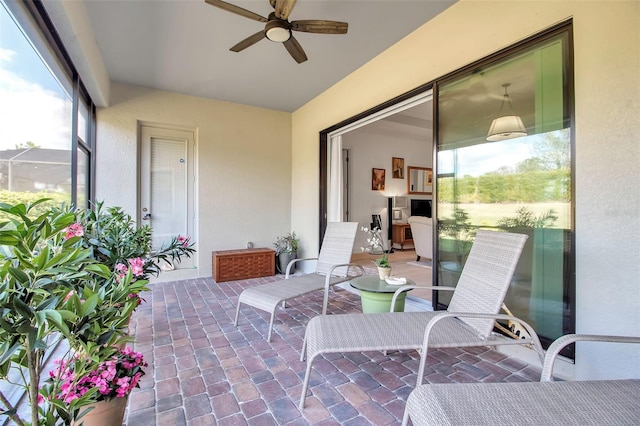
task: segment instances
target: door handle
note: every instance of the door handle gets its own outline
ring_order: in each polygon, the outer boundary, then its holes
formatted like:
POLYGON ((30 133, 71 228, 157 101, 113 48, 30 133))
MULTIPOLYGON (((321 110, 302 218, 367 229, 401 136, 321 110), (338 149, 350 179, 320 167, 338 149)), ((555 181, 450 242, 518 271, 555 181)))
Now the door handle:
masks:
POLYGON ((143 220, 149 220, 151 219, 151 215, 152 214, 148 213, 144 215, 142 219, 143 220))

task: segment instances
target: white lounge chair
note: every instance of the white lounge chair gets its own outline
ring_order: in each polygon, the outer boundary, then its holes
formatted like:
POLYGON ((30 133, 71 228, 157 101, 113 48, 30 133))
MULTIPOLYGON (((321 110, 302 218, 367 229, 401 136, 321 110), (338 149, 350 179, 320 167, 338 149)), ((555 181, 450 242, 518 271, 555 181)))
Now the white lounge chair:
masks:
POLYGON ((406 426, 410 417, 413 426, 434 425, 553 425, 640 425, 640 380, 564 381, 552 381, 553 364, 560 350, 568 344, 578 341, 595 341, 629 343, 640 343, 640 337, 605 336, 572 334, 560 337, 550 345, 545 357, 540 382, 444 384, 427 384, 418 386, 408 397, 402 424, 406 426))
POLYGON ((313 291, 324 289, 323 309, 321 313, 326 314, 328 300, 329 288, 334 285, 364 274, 364 270, 361 266, 350 263, 356 234, 358 227, 358 222, 332 222, 328 224, 318 258, 308 258, 294 259, 288 264, 284 280, 256 286, 243 290, 239 297, 235 316, 234 325, 237 325, 241 304, 245 304, 271 313, 267 341, 271 340, 275 312, 278 305, 282 303, 282 307, 286 308, 286 301, 313 291), (297 262, 317 260, 315 273, 290 276, 291 266, 297 262), (359 270, 359 275, 349 275, 351 266, 359 270))
MULTIPOLYGON (((304 407, 313 361, 319 355, 329 353, 422 349, 417 381, 417 385, 421 384, 424 372, 428 348, 491 346, 506 344, 532 344, 542 361, 544 353, 537 335, 530 325, 511 315, 498 314, 511 281, 527 236, 503 232, 479 230, 466 263, 456 287, 429 287, 435 290, 455 290, 447 311, 362 314, 323 315, 312 318, 307 325, 301 359, 308 358, 299 407, 304 407), (532 337, 524 339, 512 339, 492 334, 495 320, 502 320, 520 323, 532 337)), ((418 286, 403 286, 395 293, 392 308, 398 293, 418 286)))

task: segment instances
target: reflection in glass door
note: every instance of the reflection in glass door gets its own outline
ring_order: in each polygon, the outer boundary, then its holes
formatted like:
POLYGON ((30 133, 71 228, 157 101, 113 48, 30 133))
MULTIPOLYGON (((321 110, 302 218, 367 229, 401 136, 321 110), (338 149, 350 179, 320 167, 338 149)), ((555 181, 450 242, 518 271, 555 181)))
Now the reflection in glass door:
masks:
MULTIPOLYGON (((438 285, 455 286, 478 228, 527 234, 529 238, 505 301, 509 311, 531 323, 546 342, 573 330, 572 193, 570 106, 569 95, 570 79, 567 30, 558 32, 501 60, 454 77, 439 85, 436 195, 438 232, 437 237, 438 285), (494 129, 502 126, 513 126, 509 128, 494 129)), ((447 305, 451 296, 440 295, 437 304, 447 305)))

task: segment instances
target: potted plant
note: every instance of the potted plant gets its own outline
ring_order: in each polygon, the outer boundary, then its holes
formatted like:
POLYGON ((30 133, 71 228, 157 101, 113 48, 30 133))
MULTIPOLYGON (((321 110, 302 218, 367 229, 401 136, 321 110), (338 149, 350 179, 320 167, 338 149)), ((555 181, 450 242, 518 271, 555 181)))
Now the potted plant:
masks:
POLYGON ((148 225, 138 227, 132 217, 124 212, 120 206, 104 207, 103 202, 97 202, 92 209, 81 211, 79 225, 83 227, 83 245, 92 250, 92 256, 99 262, 106 265, 121 276, 131 268, 136 279, 148 279, 152 276, 158 276, 165 266, 172 265, 183 257, 189 257, 195 252, 194 244, 189 237, 178 235, 157 250, 152 250, 151 238, 152 228, 148 225))
POLYGON ((88 370, 85 366, 92 363, 90 358, 85 355, 77 355, 69 360, 56 360, 57 367, 49 373, 49 377, 43 387, 43 393, 49 402, 68 404, 88 394, 93 395, 92 399, 96 402, 84 408, 76 415, 74 424, 81 421, 84 426, 111 424, 122 424, 128 396, 134 388, 139 387, 139 380, 145 374, 143 368, 148 366, 142 354, 125 347, 121 349, 116 349, 110 357, 88 370))
MULTIPOLYGON (((277 268, 279 273, 284 274, 290 261, 296 259, 299 241, 294 231, 283 236, 277 238, 276 242, 274 243, 277 261, 277 268)), ((290 273, 295 273, 295 265, 291 266, 290 273)))
MULTIPOLYGON (((74 377, 80 380, 100 368, 100 363, 109 362, 123 344, 130 339, 127 332, 130 317, 140 302, 139 292, 147 290, 148 276, 161 272, 161 262, 172 262, 184 255, 189 256, 195 251, 189 238, 178 236, 157 251, 151 251, 150 227, 139 227, 118 207, 103 209, 100 202, 91 211, 50 207, 42 212, 42 205, 48 201, 43 199, 30 204, 0 204, 0 378, 24 389, 30 409, 31 424, 56 424, 61 421, 68 424, 87 410, 80 410, 101 398, 96 387, 66 402, 50 386, 38 389, 50 352, 64 340, 69 349, 60 362, 68 366, 73 363, 74 377), (72 361, 81 354, 83 362, 72 361)), ((15 402, 0 392, 0 411, 20 426, 27 423, 18 413, 15 402)))
POLYGON ((361 251, 373 254, 382 254, 382 258, 378 258, 372 261, 377 266, 380 279, 384 279, 391 275, 391 266, 388 257, 388 253, 384 248, 384 243, 381 234, 381 229, 377 227, 372 228, 362 227, 361 230, 369 234, 366 247, 361 247, 361 251))
MULTIPOLYGON (((101 294, 94 292, 96 282, 107 278, 111 275, 107 267, 95 262, 89 250, 82 248, 80 238, 69 233, 69 226, 76 222, 75 214, 54 209, 50 209, 36 217, 31 217, 32 209, 46 200, 39 200, 30 205, 19 204, 13 205, 0 203, 0 211, 3 217, 0 221, 0 377, 24 390, 30 407, 30 420, 32 425, 44 424, 55 424, 58 418, 66 422, 71 418, 69 414, 87 402, 91 394, 73 401, 65 407, 38 407, 39 385, 45 366, 48 353, 63 340, 76 343, 76 333, 79 318, 95 315, 99 311, 102 300, 101 294), (83 295, 83 303, 71 301, 70 294, 83 295)), ((18 425, 26 424, 6 395, 0 393, 1 412, 13 420, 18 425)), ((94 357, 99 351, 101 346, 90 342, 84 347, 94 357)), ((117 334, 111 334, 110 341, 117 341, 117 334)))
POLYGON ((382 280, 390 276, 391 270, 392 269, 388 259, 388 254, 385 253, 382 257, 374 260, 374 263, 377 265, 379 277, 382 280))

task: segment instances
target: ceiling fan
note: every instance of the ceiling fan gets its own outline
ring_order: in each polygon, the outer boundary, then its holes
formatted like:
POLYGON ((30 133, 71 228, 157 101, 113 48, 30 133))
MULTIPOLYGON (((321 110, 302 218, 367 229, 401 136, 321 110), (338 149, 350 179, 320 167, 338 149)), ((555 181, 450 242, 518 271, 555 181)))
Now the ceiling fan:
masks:
POLYGON ((267 18, 238 6, 219 0, 205 0, 206 3, 230 12, 261 22, 265 23, 265 28, 234 45, 230 50, 235 52, 239 52, 251 46, 264 38, 277 42, 281 42, 297 63, 301 63, 307 60, 305 52, 293 35, 291 31, 297 31, 324 34, 347 34, 348 24, 344 22, 321 20, 307 20, 287 21, 297 0, 268 0, 274 9, 267 18))

